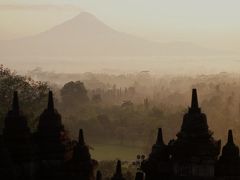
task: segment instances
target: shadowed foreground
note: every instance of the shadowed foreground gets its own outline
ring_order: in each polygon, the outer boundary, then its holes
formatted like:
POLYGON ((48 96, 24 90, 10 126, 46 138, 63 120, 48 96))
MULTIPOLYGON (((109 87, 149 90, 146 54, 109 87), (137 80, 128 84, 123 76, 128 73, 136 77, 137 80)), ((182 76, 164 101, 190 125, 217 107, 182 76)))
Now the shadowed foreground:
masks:
MULTIPOLYGON (((27 123, 27 118, 23 115, 19 106, 18 93, 14 92, 12 107, 10 111, 6 115, 3 133, 0 137, 0 175, 1 179, 28 179, 32 180, 55 179, 68 179, 73 180, 78 179, 89 180, 96 179, 100 180, 105 178, 100 171, 96 171, 98 166, 98 162, 92 158, 89 152, 89 148, 85 142, 83 130, 79 129, 79 136, 78 141, 73 141, 68 137, 61 120, 61 116, 54 107, 53 95, 50 90, 47 107, 40 116, 36 133, 31 133, 27 123)), ((234 142, 232 130, 229 130, 227 143, 222 149, 222 153, 220 157, 219 156, 221 149, 221 141, 213 139, 212 134, 208 127, 206 115, 201 110, 198 104, 197 90, 193 88, 192 95, 192 101, 187 113, 184 115, 181 129, 177 136, 177 140, 172 140, 166 145, 163 140, 162 128, 159 128, 157 139, 147 160, 142 160, 136 174, 136 180, 175 179, 240 179, 240 169, 239 148, 234 142)), ((112 172, 112 180, 123 180, 128 178, 123 176, 121 161, 118 159, 115 172, 112 172)))

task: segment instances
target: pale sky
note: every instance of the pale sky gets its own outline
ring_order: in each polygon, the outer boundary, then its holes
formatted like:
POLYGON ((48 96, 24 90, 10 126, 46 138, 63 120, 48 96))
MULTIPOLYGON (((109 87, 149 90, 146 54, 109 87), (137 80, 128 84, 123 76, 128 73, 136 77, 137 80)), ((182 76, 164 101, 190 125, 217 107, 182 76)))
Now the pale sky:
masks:
POLYGON ((240 47, 240 1, 238 0, 0 0, 0 39, 11 39, 34 34, 48 29, 55 25, 60 23, 78 14, 82 11, 86 11, 93 14, 105 23, 117 30, 140 36, 148 39, 162 42, 183 41, 187 41, 199 44, 208 47, 237 51, 240 47))

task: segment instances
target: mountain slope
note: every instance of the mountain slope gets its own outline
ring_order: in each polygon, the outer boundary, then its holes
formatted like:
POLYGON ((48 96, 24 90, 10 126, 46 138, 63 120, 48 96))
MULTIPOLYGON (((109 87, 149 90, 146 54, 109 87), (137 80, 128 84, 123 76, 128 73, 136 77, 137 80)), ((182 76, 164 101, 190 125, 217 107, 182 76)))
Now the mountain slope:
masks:
POLYGON ((219 52, 211 50, 189 43, 172 43, 166 44, 148 41, 128 34, 116 31, 103 23, 94 16, 85 12, 45 32, 29 37, 16 40, 0 42, 0 55, 7 56, 11 55, 16 56, 147 56, 170 55, 178 56, 181 55, 213 55, 219 53, 219 52))

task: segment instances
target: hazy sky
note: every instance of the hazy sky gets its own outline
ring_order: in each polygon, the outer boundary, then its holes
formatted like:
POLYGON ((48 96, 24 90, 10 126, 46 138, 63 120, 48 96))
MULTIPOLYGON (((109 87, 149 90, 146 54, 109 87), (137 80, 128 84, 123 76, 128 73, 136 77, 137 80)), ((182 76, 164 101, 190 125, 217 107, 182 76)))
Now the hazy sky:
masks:
POLYGON ((81 10, 92 13, 104 22, 117 30, 133 34, 144 37, 148 39, 164 42, 175 41, 189 41, 203 45, 207 47, 214 47, 222 49, 228 49, 238 51, 240 44, 240 13, 239 9, 240 5, 240 0, 0 0, 0 39, 10 39, 29 35, 46 30, 53 26, 62 22, 78 14, 81 10))

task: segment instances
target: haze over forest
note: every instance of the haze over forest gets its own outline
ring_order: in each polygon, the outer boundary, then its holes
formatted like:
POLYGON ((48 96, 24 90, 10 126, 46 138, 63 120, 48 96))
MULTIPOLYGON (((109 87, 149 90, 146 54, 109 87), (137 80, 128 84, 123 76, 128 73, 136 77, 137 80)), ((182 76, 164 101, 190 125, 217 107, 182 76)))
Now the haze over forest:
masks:
POLYGON ((122 0, 113 5, 113 1, 84 0, 81 2, 73 0, 69 1, 44 0, 42 4, 25 0, 20 3, 15 1, 10 2, 3 0, 0 4, 0 65, 0 127, 2 127, 4 116, 10 106, 11 96, 14 90, 19 90, 19 97, 22 102, 22 108, 27 115, 33 132, 36 127, 39 113, 44 107, 48 90, 53 90, 57 108, 63 117, 63 121, 71 138, 75 138, 80 126, 84 129, 89 142, 100 154, 92 154, 101 160, 112 160, 118 156, 131 161, 137 153, 148 153, 151 145, 155 139, 155 131, 159 126, 163 127, 166 143, 175 136, 179 129, 182 121, 182 117, 190 104, 191 88, 198 88, 200 105, 207 116, 210 129, 215 132, 215 137, 225 142, 227 129, 233 128, 237 142, 240 142, 240 78, 239 27, 239 2, 226 2, 218 0, 195 2, 190 0, 170 2, 158 1, 146 4, 146 0, 122 0), (116 153, 102 153, 107 149, 112 149, 116 153))

